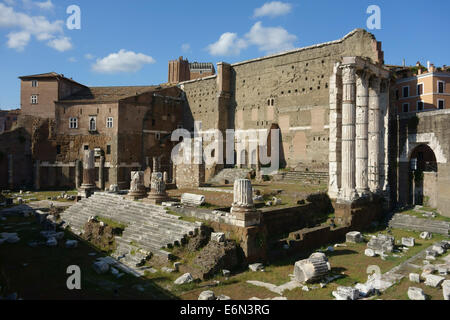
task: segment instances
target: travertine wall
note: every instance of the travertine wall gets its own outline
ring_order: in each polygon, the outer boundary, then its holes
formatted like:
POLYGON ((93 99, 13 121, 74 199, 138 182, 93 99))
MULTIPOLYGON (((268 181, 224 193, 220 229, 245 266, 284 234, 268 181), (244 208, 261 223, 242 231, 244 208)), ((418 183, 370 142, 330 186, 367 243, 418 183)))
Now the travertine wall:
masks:
POLYGON ((440 212, 446 216, 450 216, 450 191, 449 184, 450 180, 449 176, 450 170, 450 137, 448 133, 450 129, 450 110, 430 111, 413 115, 400 115, 397 120, 397 131, 392 133, 390 139, 398 139, 398 147, 397 154, 399 161, 396 173, 397 185, 397 201, 400 206, 408 205, 413 203, 412 195, 412 179, 410 175, 410 164, 411 156, 415 148, 422 145, 427 145, 434 153, 437 163, 437 186, 436 205, 440 212))
MULTIPOLYGON (((186 92, 187 104, 185 112, 186 129, 193 129, 193 121, 202 121, 202 130, 221 127, 220 123, 227 123, 227 129, 269 129, 273 123, 278 124, 282 132, 282 151, 288 166, 302 170, 319 171, 328 172, 329 128, 329 81, 335 62, 340 61, 343 56, 358 56, 370 58, 374 63, 382 62, 383 54, 373 35, 361 29, 358 29, 339 40, 231 65, 229 80, 230 93, 227 112, 217 112, 220 104, 217 96, 223 91, 218 86, 221 82, 222 71, 219 65, 217 76, 201 80, 182 83, 179 87, 186 92)), ((223 77, 222 81, 226 81, 228 77, 223 77)), ((229 84, 222 84, 223 89, 229 84)))

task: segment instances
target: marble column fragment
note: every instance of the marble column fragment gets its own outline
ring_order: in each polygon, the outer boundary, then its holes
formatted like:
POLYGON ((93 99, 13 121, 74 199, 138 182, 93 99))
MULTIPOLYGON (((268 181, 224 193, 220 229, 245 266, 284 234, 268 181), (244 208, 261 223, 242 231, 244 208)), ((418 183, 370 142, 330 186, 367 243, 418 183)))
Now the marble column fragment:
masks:
POLYGON ((380 192, 380 181, 379 177, 380 169, 380 98, 380 86, 381 80, 377 76, 370 79, 369 96, 369 141, 368 145, 369 149, 369 185, 371 192, 376 193, 380 192))

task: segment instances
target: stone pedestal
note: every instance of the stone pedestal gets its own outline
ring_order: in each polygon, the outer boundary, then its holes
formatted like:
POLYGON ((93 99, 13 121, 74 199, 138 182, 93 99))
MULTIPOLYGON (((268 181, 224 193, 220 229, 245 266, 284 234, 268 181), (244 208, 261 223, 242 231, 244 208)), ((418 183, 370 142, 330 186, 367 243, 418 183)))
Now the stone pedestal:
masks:
POLYGON ((83 198, 87 198, 91 196, 96 189, 95 180, 95 154, 93 150, 87 150, 84 152, 83 171, 83 182, 78 191, 78 195, 83 198))
POLYGON ((166 192, 166 186, 163 180, 163 174, 160 172, 155 172, 152 174, 151 183, 151 191, 147 198, 146 197, 146 201, 151 203, 154 204, 158 204, 158 205, 168 200, 168 196, 166 192))
POLYGON ((239 226, 243 227, 247 227, 257 225, 260 223, 260 212, 256 210, 253 201, 253 192, 252 188, 251 181, 246 179, 240 179, 235 181, 234 186, 234 201, 232 206, 231 213, 238 221, 239 226))
POLYGON ((130 190, 127 196, 132 199, 135 200, 141 199, 146 197, 148 195, 147 194, 144 182, 144 172, 142 171, 135 171, 131 172, 131 177, 130 190))

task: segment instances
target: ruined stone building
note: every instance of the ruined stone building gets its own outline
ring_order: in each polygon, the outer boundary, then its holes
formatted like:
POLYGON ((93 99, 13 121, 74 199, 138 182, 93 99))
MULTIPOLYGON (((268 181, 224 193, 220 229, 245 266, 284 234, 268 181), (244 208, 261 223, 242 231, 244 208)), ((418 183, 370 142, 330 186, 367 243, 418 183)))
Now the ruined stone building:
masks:
MULTIPOLYGON (((175 176, 170 161, 170 132, 182 127, 192 132, 201 121, 200 133, 214 128, 222 132, 232 128, 237 131, 279 129, 281 133, 279 152, 282 166, 313 177, 317 174, 327 177, 330 197, 343 205, 342 211, 355 210, 354 203, 362 199, 382 198, 386 208, 417 203, 426 198, 444 213, 450 215, 449 163, 450 155, 448 96, 450 92, 448 68, 405 68, 385 65, 381 45, 370 32, 357 29, 337 40, 232 64, 220 62, 215 69, 211 63, 191 63, 181 57, 169 62, 168 84, 150 87, 120 87, 90 88, 55 73, 23 77, 21 95, 22 115, 38 116, 48 120, 35 120, 28 139, 32 146, 33 185, 42 187, 79 185, 79 162, 85 149, 96 149, 97 185, 102 188, 112 184, 129 185, 130 171, 152 167, 152 157, 159 157, 164 170, 175 176)), ((177 185, 202 185, 226 166, 217 162, 212 165, 198 165, 176 168, 177 185)), ((245 144, 243 149, 235 150, 235 165, 250 167, 260 155, 245 144)), ((12 150, 5 150, 0 166, 8 175, 11 168, 8 156, 12 150)))

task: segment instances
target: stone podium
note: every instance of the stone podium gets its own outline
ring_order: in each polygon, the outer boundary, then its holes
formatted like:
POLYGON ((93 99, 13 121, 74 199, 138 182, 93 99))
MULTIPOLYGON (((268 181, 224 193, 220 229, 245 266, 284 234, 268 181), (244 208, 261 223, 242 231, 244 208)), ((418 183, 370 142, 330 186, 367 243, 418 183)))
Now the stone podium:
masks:
POLYGON ((242 227, 247 227, 257 225, 260 223, 260 212, 256 210, 255 206, 253 202, 253 192, 252 188, 251 181, 247 179, 239 179, 235 181, 234 188, 234 200, 231 211, 231 215, 235 217, 238 221, 238 225, 242 227))

